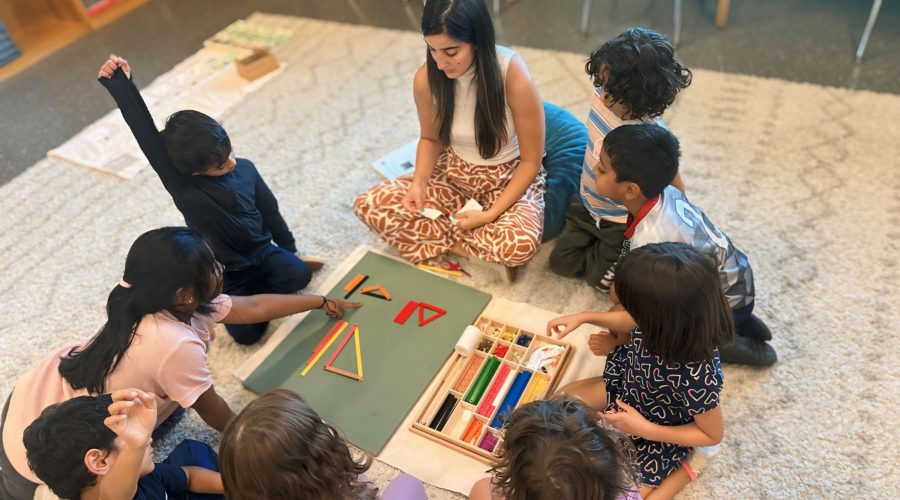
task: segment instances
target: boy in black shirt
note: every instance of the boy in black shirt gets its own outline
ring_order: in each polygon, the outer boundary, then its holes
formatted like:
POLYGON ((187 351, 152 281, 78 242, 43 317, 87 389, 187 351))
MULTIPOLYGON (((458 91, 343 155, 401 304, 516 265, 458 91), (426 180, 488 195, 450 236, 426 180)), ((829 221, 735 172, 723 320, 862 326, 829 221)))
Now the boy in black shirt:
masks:
MULTIPOLYGON (((125 59, 112 55, 100 69, 98 80, 110 92, 143 152, 183 216, 187 225, 207 238, 217 258, 225 267, 223 293, 237 295, 250 295, 264 293, 292 293, 303 289, 311 280, 311 273, 321 268, 324 262, 316 258, 297 258, 294 238, 278 209, 277 201, 251 161, 234 156, 228 135, 217 121, 202 113, 191 110, 178 111, 168 118, 163 131, 158 131, 140 93, 132 81, 130 67, 125 59)), ((239 344, 254 344, 264 334, 267 323, 226 326, 229 332, 239 344)))

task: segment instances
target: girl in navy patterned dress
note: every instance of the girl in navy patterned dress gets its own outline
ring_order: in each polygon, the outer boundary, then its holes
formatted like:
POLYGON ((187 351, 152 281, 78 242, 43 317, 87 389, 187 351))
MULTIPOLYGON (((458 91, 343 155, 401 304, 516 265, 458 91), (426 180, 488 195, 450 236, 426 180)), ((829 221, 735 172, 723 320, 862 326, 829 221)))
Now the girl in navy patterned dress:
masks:
POLYGON ((696 476, 687 461, 693 448, 719 444, 725 432, 719 395, 724 382, 717 345, 729 343, 734 333, 732 315, 718 281, 717 263, 714 257, 683 243, 662 243, 645 246, 623 256, 615 278, 615 288, 624 311, 586 312, 557 318, 548 323, 548 332, 562 337, 585 322, 608 328, 612 332, 593 336, 591 344, 605 343, 609 348, 603 376, 579 381, 562 388, 561 392, 579 397, 597 411, 602 421, 633 437, 642 497, 647 498, 667 498, 673 496, 696 476))

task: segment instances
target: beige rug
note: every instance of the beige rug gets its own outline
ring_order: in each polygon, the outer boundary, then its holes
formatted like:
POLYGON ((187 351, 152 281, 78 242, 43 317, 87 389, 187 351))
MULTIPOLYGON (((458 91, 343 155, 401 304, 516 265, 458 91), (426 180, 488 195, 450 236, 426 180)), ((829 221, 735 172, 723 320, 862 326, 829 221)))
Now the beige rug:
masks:
MULTIPOLYGON (((727 429, 724 450, 700 481, 687 488, 682 498, 893 497, 900 463, 898 368, 900 309, 900 244, 900 148, 900 97, 696 70, 693 84, 665 118, 683 143, 683 177, 691 197, 751 258, 757 279, 759 314, 771 324, 781 361, 769 371, 727 367, 724 400, 727 429)), ((238 154, 253 159, 279 198, 283 212, 305 252, 320 253, 336 264, 360 243, 380 246, 350 212, 353 195, 380 180, 368 163, 414 137, 418 130, 411 95, 411 75, 424 56, 422 38, 414 33, 282 17, 258 16, 259 20, 287 26, 299 34, 278 52, 288 69, 230 111, 223 120, 238 154)), ((145 229, 183 222, 155 176, 148 170, 126 182, 47 158, 0 189, 3 265, 0 282, 0 391, 5 396, 18 376, 58 345, 91 336, 103 323, 106 295, 119 278, 128 246, 145 229)), ((496 295, 554 310, 570 311, 604 307, 607 300, 576 281, 556 278, 547 271, 548 245, 512 287, 502 286, 486 271, 469 282, 496 295)), ((591 89, 581 54, 521 49, 544 97, 584 117, 591 89)), ((222 334, 212 349, 209 360, 218 389, 238 410, 253 397, 229 374, 256 349, 239 347, 222 334)), ((215 443, 218 437, 193 415, 179 431, 215 443)), ((373 474, 380 482, 396 472, 379 465, 373 474)), ((457 498, 452 494, 431 489, 432 498, 457 498)))

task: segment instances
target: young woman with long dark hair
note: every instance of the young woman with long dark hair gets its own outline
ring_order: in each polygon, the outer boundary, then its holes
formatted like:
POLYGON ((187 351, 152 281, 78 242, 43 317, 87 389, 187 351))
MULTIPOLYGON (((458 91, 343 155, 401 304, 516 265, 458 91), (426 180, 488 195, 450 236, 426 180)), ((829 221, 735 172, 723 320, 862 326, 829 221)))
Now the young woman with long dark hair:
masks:
POLYGON ((484 0, 427 0, 422 19, 422 32, 427 46, 426 61, 415 74, 413 88, 421 128, 414 175, 384 182, 361 194, 353 204, 357 216, 407 260, 417 262, 440 258, 449 253, 465 257, 471 256, 513 268, 529 262, 539 247, 543 225, 545 173, 541 165, 544 143, 544 119, 541 99, 521 57, 509 48, 495 45, 493 24, 484 0), (456 212, 470 199, 475 199, 484 209, 456 212), (429 206, 444 213, 433 220, 420 213, 429 206), (455 222, 448 217, 455 214, 455 222))

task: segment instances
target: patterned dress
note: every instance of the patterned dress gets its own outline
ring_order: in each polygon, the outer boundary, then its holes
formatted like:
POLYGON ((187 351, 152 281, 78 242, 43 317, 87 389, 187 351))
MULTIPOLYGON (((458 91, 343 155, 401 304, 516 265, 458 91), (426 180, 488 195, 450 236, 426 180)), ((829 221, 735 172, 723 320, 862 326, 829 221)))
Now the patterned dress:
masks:
MULTIPOLYGON (((723 379, 718 350, 713 359, 707 361, 683 363, 668 362, 653 354, 644 347, 640 331, 636 328, 632 331, 630 342, 613 349, 607 357, 604 373, 609 409, 616 409, 617 398, 632 406, 651 422, 659 425, 674 426, 692 423, 694 416, 716 408, 719 404, 723 379)), ((635 449, 640 481, 643 485, 657 486, 686 460, 692 448, 675 444, 652 441, 638 437, 632 437, 635 449)))

